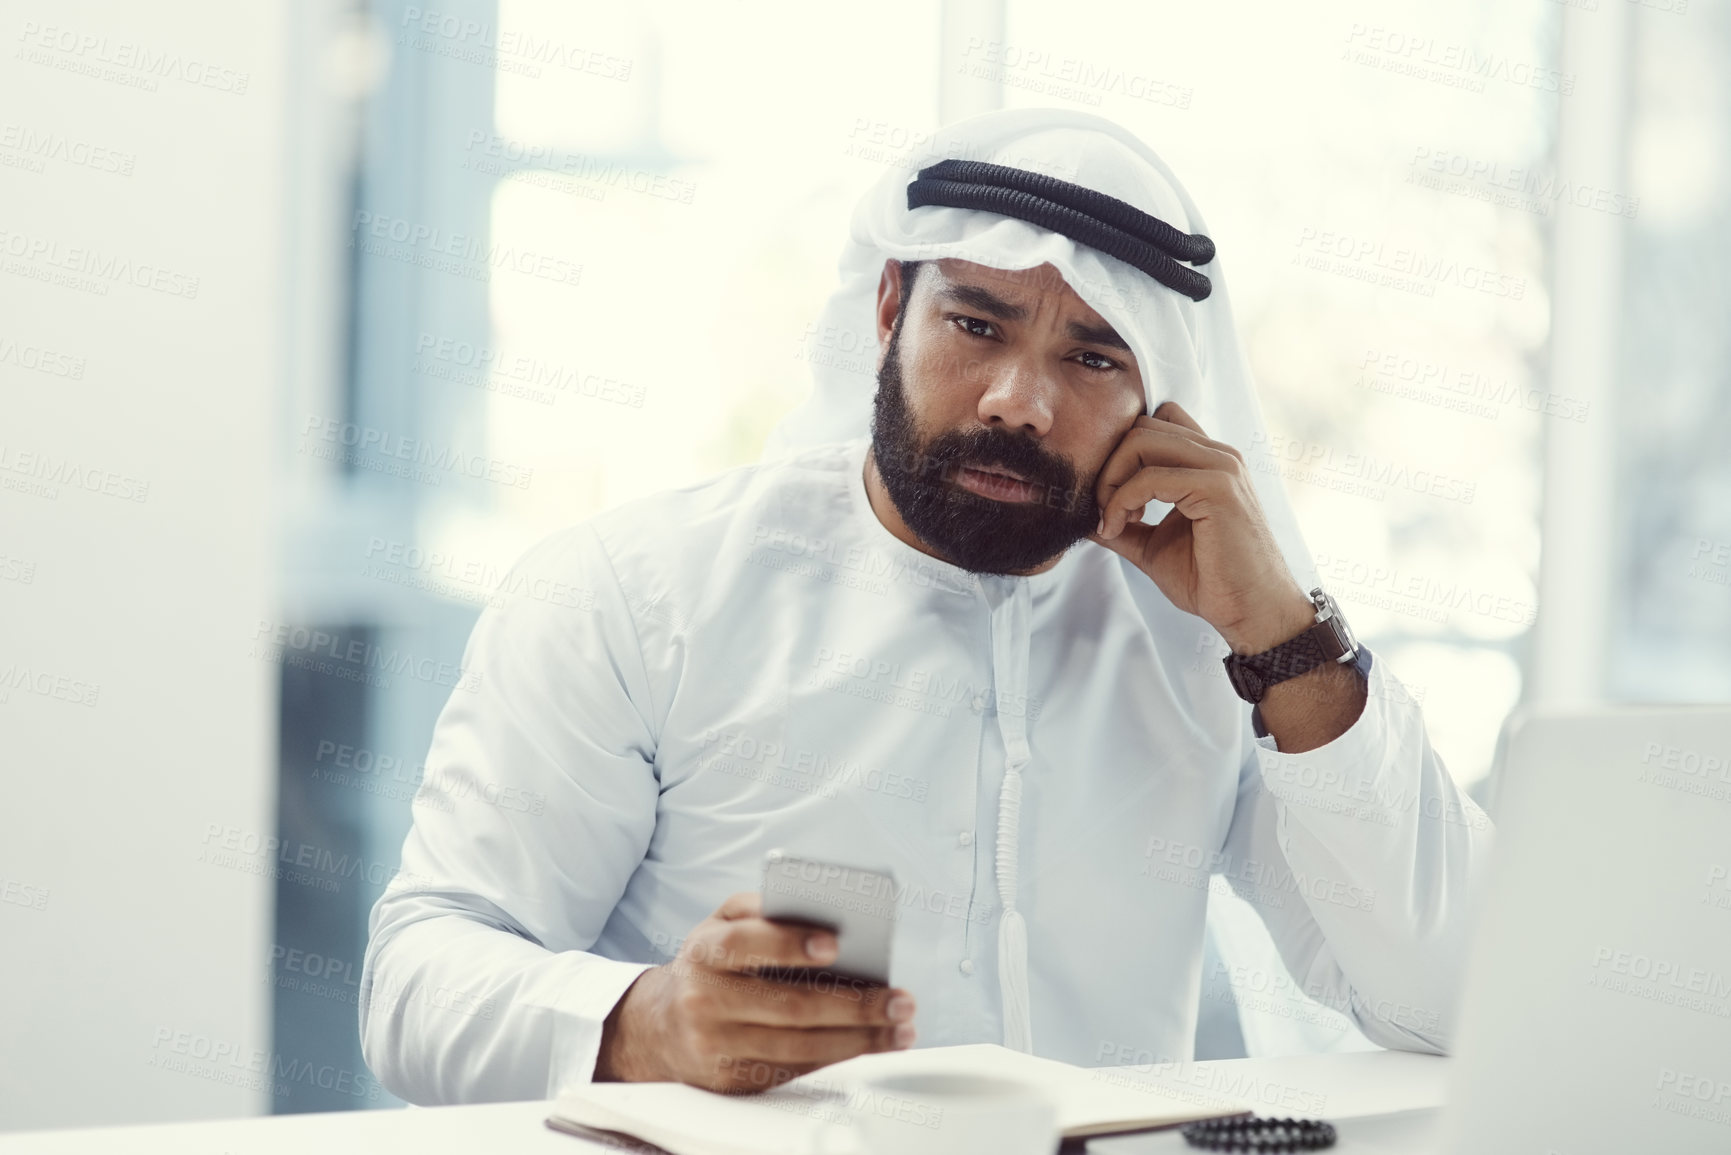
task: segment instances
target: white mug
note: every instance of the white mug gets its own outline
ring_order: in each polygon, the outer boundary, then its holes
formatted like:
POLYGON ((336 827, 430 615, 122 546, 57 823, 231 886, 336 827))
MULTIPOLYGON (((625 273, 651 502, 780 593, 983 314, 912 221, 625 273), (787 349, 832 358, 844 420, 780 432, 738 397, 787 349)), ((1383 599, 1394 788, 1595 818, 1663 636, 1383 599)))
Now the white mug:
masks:
POLYGON ((865 1082, 852 1098, 849 1118, 866 1152, 875 1155, 1055 1155, 1060 1141, 1054 1104, 1035 1085, 994 1076, 932 1073, 885 1076, 865 1082))

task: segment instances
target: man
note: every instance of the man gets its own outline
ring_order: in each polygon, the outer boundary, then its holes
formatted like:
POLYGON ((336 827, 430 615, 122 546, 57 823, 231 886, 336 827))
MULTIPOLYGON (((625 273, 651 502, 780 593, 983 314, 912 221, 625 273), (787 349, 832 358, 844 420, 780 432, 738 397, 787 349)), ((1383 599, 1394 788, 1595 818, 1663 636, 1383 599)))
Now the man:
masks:
POLYGON ((374 908, 360 1010, 364 1054, 385 1086, 422 1103, 548 1096, 588 1079, 679 1080, 720 1090, 753 1090, 867 1050, 989 1041, 1084 1065, 1125 1053, 1184 1058, 1191 1052, 1210 877, 1219 874, 1258 909, 1298 987, 1349 1014, 1375 1043, 1437 1052, 1447 1045, 1463 932, 1463 899, 1488 847, 1489 825, 1432 752, 1418 711, 1384 664, 1353 643, 1321 596, 1277 478, 1247 467, 1241 450, 1261 436, 1260 413, 1202 218, 1163 162, 1122 128, 1084 114, 1031 109, 972 118, 939 135, 936 167, 888 175, 862 200, 824 326, 877 338, 876 393, 846 364, 821 368, 812 400, 776 431, 772 460, 613 510, 545 541, 521 560, 512 588, 573 590, 570 599, 521 598, 483 613, 464 657, 481 686, 453 695, 436 725, 427 778, 416 808, 399 877, 374 908), (783 985, 755 972, 832 960, 835 936, 763 920, 756 895, 765 853, 774 847, 838 863, 891 868, 898 881, 893 988, 869 992, 783 985))

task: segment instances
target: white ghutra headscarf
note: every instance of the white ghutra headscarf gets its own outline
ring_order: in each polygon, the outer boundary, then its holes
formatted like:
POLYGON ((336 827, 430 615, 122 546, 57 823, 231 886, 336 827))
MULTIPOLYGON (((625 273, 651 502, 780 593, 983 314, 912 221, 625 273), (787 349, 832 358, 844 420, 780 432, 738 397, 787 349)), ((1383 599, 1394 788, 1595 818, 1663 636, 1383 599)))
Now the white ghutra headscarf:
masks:
MULTIPOLYGON (((849 238, 839 264, 840 283, 806 341, 814 379, 812 395, 778 424, 766 444, 764 460, 815 445, 868 435, 876 386, 876 295, 885 261, 955 258, 1009 271, 1049 265, 1128 342, 1142 372, 1147 414, 1170 399, 1195 417, 1210 437, 1267 459, 1267 429, 1232 313, 1221 257, 1196 266, 1212 285, 1200 302, 1162 283, 1132 264, 1022 219, 982 210, 928 205, 908 208, 908 188, 919 170, 946 160, 982 162, 1038 173, 1113 197, 1187 234, 1208 234, 1196 205, 1165 163, 1135 135, 1101 116, 1065 110, 1038 108, 997 111, 962 120, 940 130, 906 168, 891 169, 866 192, 854 210, 849 238), (822 355, 838 337, 861 352, 845 360, 822 355)), ((1019 764, 1013 758, 999 800, 997 882, 1003 910, 998 949, 1007 1047, 1032 1050, 1027 988, 1025 927, 1015 905, 1020 786, 1019 764)), ((1320 583, 1277 472, 1258 469, 1251 474, 1258 501, 1292 574, 1305 590, 1320 583)), ((1155 525, 1172 506, 1150 502, 1142 520, 1155 525)))

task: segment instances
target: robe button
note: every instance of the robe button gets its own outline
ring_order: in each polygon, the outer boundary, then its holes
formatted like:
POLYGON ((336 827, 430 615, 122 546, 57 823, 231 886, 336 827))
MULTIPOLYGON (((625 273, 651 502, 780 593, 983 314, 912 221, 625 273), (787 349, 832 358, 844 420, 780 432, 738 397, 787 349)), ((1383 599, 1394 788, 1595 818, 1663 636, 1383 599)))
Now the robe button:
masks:
POLYGON ((986 706, 986 697, 982 693, 974 697, 971 704, 973 710, 977 713, 983 713, 986 706))
POLYGON ((959 836, 959 844, 963 847, 968 847, 972 845, 974 840, 972 832, 962 832, 959 836))
POLYGON ((974 971, 974 965, 971 959, 963 959, 959 964, 959 970, 965 976, 971 976, 974 971))

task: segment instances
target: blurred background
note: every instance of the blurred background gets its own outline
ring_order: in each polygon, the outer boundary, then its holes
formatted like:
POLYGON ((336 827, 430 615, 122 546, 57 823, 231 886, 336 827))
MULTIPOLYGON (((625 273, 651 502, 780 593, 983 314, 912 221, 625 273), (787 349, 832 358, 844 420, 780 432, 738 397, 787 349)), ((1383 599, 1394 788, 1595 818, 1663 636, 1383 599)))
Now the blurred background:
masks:
MULTIPOLYGON (((1251 460, 1283 475, 1322 573, 1356 630, 1421 698, 1434 744, 1457 778, 1482 797, 1501 722, 1520 702, 1731 698, 1731 264, 1731 22, 1724 0, 1327 0, 1298 6, 1269 0, 895 0, 827 5, 699 0, 294 0, 129 5, 113 0, 0 0, 0 910, 0 1129, 394 1106, 360 1058, 355 1012, 368 909, 394 871, 434 718, 458 679, 466 634, 515 558, 541 536, 621 501, 756 460, 773 423, 804 396, 813 361, 876 355, 816 326, 856 197, 888 167, 906 166, 938 125, 993 107, 1047 105, 1096 111, 1139 133, 1172 164, 1204 210, 1229 276, 1273 435, 1251 460)), ((1341 1024, 1254 1000, 1222 979, 1208 987, 1199 1055, 1354 1044, 1341 1024)))

